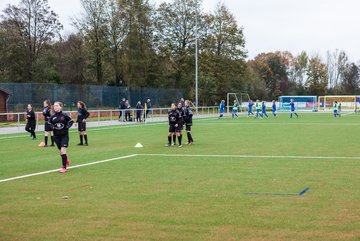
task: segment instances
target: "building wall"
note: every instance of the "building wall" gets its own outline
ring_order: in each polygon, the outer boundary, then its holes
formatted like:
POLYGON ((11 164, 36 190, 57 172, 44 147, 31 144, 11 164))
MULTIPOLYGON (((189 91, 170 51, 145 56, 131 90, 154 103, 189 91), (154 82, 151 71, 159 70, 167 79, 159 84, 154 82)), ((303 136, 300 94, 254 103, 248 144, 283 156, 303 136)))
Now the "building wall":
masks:
POLYGON ((0 92, 0 113, 6 113, 6 101, 7 95, 4 93, 0 92))

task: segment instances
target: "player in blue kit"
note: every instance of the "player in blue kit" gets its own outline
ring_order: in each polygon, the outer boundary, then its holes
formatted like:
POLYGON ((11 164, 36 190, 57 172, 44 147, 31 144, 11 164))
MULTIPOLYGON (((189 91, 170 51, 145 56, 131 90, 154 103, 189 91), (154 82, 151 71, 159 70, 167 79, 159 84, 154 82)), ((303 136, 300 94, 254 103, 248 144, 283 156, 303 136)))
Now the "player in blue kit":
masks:
POLYGON ((297 117, 298 119, 299 116, 295 110, 295 106, 294 99, 291 99, 290 102, 290 109, 291 111, 290 118, 292 118, 292 116, 294 113, 297 117))
POLYGON ((226 101, 222 100, 219 106, 219 110, 220 114, 219 115, 219 119, 223 117, 225 110, 225 102, 226 101))
POLYGON ((248 107, 248 117, 252 115, 254 115, 253 111, 252 113, 253 105, 254 105, 252 100, 249 100, 248 107))
POLYGON ((266 112, 266 106, 265 101, 262 101, 262 107, 261 105, 262 111, 262 115, 266 117, 266 118, 270 118, 269 117, 266 112))
POLYGON ((272 113, 274 117, 277 117, 277 109, 275 100, 273 100, 272 103, 272 113))

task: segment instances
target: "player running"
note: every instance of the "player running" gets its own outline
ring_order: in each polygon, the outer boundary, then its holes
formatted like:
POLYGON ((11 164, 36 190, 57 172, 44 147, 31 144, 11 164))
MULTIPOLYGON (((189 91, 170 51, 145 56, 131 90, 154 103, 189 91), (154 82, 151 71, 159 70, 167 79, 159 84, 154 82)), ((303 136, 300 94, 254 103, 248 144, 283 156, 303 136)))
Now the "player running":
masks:
POLYGON ((275 118, 277 117, 277 108, 275 100, 273 100, 272 103, 272 113, 275 118))
POLYGON ((185 102, 184 120, 186 127, 186 129, 188 141, 186 144, 189 145, 193 144, 194 141, 191 134, 192 118, 193 117, 192 110, 190 106, 190 102, 191 101, 187 100, 185 102))
POLYGON ((171 105, 171 109, 168 113, 169 127, 168 139, 168 143, 164 146, 168 147, 171 146, 172 137, 175 133, 175 128, 177 127, 179 119, 179 113, 176 109, 176 106, 173 102, 171 105))
POLYGON ((70 165, 70 163, 68 159, 66 151, 69 143, 69 129, 73 124, 73 120, 67 114, 62 112, 63 104, 60 102, 55 102, 54 104, 54 108, 55 114, 50 117, 49 122, 52 125, 54 133, 54 140, 57 146, 60 151, 60 155, 62 159, 62 167, 60 171, 61 173, 65 173, 67 171, 66 167, 70 165))
POLYGON ((44 147, 47 147, 48 145, 48 137, 50 133, 51 141, 51 146, 54 146, 54 141, 52 125, 48 123, 51 116, 51 104, 50 100, 45 100, 43 103, 44 109, 42 113, 43 113, 44 119, 45 120, 44 129, 45 133, 44 134, 44 143, 45 143, 44 147))
POLYGON ((88 146, 88 139, 86 129, 86 120, 89 116, 90 115, 88 111, 87 110, 86 105, 84 102, 80 101, 79 100, 77 104, 78 112, 76 123, 78 127, 80 142, 78 145, 84 145, 83 140, 85 140, 85 145, 88 146))
POLYGON ((36 136, 35 132, 36 124, 35 112, 33 110, 33 106, 30 104, 29 103, 27 107, 26 120, 26 125, 25 130, 30 133, 33 140, 36 140, 36 136))
POLYGON ((297 117, 298 119, 299 116, 295 110, 295 106, 294 99, 291 99, 290 102, 290 108, 291 112, 290 117, 291 119, 294 113, 297 117))
POLYGON ((265 101, 262 101, 262 106, 261 104, 262 112, 261 114, 267 118, 268 120, 269 117, 266 112, 266 106, 265 101))
POLYGON ((248 105, 248 117, 252 115, 253 117, 254 115, 254 114, 252 110, 253 109, 253 105, 254 105, 252 100, 249 100, 248 105))

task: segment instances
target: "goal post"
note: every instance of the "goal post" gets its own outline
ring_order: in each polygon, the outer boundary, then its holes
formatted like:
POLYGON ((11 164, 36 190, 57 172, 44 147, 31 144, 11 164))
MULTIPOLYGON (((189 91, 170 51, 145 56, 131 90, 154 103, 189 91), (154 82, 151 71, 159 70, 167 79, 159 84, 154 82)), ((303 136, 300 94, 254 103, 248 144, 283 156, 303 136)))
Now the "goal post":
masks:
POLYGON ((230 113, 230 109, 231 107, 231 110, 235 100, 236 100, 238 104, 238 109, 241 113, 242 112, 246 111, 246 106, 250 99, 250 97, 248 93, 242 92, 238 92, 240 93, 227 93, 227 113, 230 113))
POLYGON ((349 112, 354 111, 354 112, 358 109, 359 97, 355 95, 327 95, 325 96, 319 96, 318 103, 318 109, 322 111, 333 111, 333 107, 335 100, 341 107, 341 111, 347 111, 349 112))
POLYGON ((317 111, 317 96, 280 96, 278 99, 279 111, 290 111, 290 100, 293 99, 295 104, 296 109, 300 111, 310 111, 314 112, 317 111))

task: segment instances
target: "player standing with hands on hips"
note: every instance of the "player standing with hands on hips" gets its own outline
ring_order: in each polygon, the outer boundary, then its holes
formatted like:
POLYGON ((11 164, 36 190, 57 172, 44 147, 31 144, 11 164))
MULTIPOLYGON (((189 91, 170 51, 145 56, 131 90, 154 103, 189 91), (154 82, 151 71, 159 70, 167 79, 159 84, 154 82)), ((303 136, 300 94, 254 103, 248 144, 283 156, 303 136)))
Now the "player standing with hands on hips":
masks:
POLYGON ((70 165, 70 163, 67 156, 67 149, 69 141, 69 128, 73 125, 73 121, 67 114, 62 112, 63 104, 60 102, 55 102, 54 104, 54 108, 55 114, 50 117, 49 122, 53 127, 54 135, 54 140, 57 146, 60 151, 60 155, 62 160, 62 167, 60 171, 61 173, 65 173, 67 171, 66 167, 70 165))
POLYGON ((87 110, 85 103, 81 101, 78 101, 77 105, 78 111, 77 122, 79 135, 80 141, 81 142, 77 145, 84 145, 83 140, 84 138, 85 142, 86 147, 88 144, 88 139, 86 131, 86 120, 89 116, 90 115, 88 111, 87 110))

